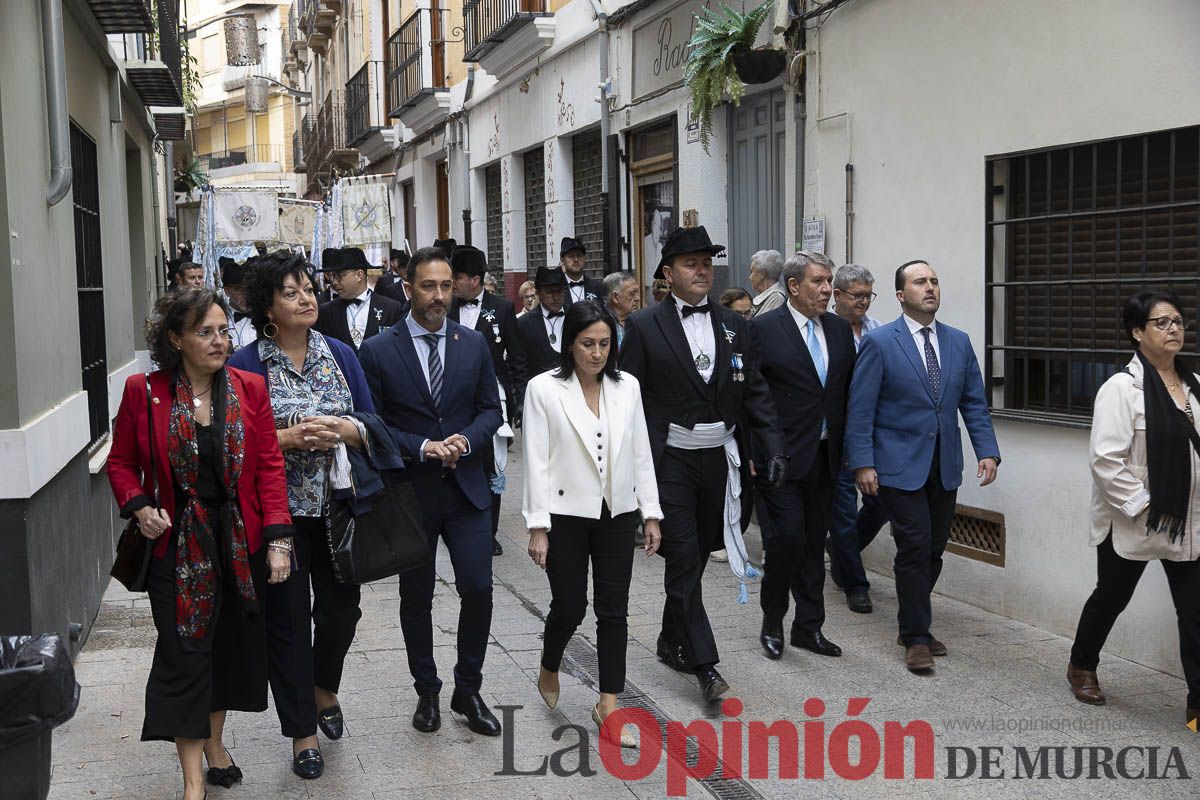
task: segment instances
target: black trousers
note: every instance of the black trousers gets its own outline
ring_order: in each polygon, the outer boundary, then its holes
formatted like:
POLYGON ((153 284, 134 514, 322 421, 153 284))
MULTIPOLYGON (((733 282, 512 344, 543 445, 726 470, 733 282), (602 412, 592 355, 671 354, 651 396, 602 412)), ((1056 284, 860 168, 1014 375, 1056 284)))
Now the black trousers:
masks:
POLYGON ((285 582, 268 586, 267 628, 270 668, 270 684, 283 735, 292 739, 315 735, 317 712, 313 694, 314 686, 336 693, 339 689, 345 657, 353 641, 361 611, 359 606, 361 593, 358 585, 338 583, 334 574, 324 518, 293 517, 295 570, 285 582))
MULTIPOLYGON (((420 481, 416 487, 430 548, 436 553, 439 536, 445 542, 451 558, 460 605, 457 636, 457 661, 454 671, 455 691, 476 692, 480 689, 492 614, 492 547, 490 529, 490 510, 476 509, 451 477, 420 481)), ((435 558, 427 564, 399 575, 400 617, 409 667, 417 694, 438 693, 442 687, 433 653, 432 605, 436 580, 435 558)))
POLYGON ((832 510, 834 482, 828 467, 828 443, 822 440, 807 474, 773 489, 760 480, 757 494, 760 519, 770 523, 762 525, 765 549, 765 573, 761 587, 760 600, 765 625, 781 626, 789 605, 789 590, 795 599, 796 609, 793 629, 815 633, 825 621, 823 596, 824 578, 824 545, 832 510))
POLYGON ((879 486, 879 497, 886 510, 897 549, 894 564, 894 572, 899 605, 898 618, 900 636, 905 645, 927 644, 931 641, 932 608, 930 595, 942 571, 942 558, 949 535, 955 509, 957 490, 945 490, 941 484, 939 459, 935 456, 925 485, 916 491, 907 491, 883 486, 879 486))
MULTIPOLYGON (((1129 602, 1148 562, 1127 559, 1115 553, 1110 535, 1097 548, 1097 585, 1081 611, 1070 661, 1079 669, 1094 671, 1098 665, 1101 651, 1114 624, 1129 602)), ((1174 561, 1160 560, 1168 581, 1177 617, 1181 660, 1188 688, 1187 707, 1200 709, 1200 561, 1174 561)))
POLYGON ((606 503, 599 519, 552 514, 546 569, 552 593, 552 597, 544 631, 544 642, 541 666, 557 673, 567 643, 584 618, 587 606, 587 581, 589 560, 592 568, 594 609, 596 618, 600 692, 617 694, 625 689, 628 599, 632 574, 634 533, 640 520, 638 512, 628 512, 612 518, 606 503))
POLYGON ((716 644, 703 602, 702 577, 712 551, 723 539, 724 506, 728 466, 723 448, 688 450, 666 447, 657 470, 660 502, 665 517, 661 524, 662 540, 659 552, 665 561, 664 589, 666 595, 662 617, 662 637, 669 642, 681 645, 690 665, 697 667, 716 664, 719 660, 716 644))
MULTIPOLYGON (((206 739, 210 736, 209 714, 214 711, 229 710, 259 712, 267 708, 267 650, 264 617, 262 610, 267 573, 264 547, 249 557, 253 583, 261 612, 252 616, 245 614, 235 593, 224 583, 212 634, 211 649, 205 653, 181 649, 176 631, 175 541, 173 532, 164 558, 152 559, 148 577, 148 593, 157 636, 153 660, 147 682, 142 740, 206 739)), ((210 517, 219 518, 214 509, 210 517)))

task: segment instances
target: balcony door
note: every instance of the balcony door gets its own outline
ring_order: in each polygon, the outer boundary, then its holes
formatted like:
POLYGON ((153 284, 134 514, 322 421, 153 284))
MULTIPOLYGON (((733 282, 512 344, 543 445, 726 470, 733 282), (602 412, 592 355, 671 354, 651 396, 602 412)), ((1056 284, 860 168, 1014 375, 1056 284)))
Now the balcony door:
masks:
POLYGON ((430 7, 430 40, 432 79, 430 88, 444 88, 446 71, 445 54, 444 17, 442 6, 442 0, 431 0, 430 7))
POLYGON ((437 207, 437 239, 450 239, 450 221, 447 161, 443 159, 437 162, 435 170, 436 197, 437 207))

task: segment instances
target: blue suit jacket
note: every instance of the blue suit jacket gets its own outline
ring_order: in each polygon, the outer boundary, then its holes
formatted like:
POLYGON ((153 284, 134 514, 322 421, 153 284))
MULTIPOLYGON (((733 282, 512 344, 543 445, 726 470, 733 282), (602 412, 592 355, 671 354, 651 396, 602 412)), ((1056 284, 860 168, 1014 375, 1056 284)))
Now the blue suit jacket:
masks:
POLYGON ((402 474, 406 480, 419 482, 442 481, 443 467, 439 461, 421 462, 421 446, 426 439, 440 441, 454 434, 465 435, 472 451, 460 459, 450 474, 476 509, 491 508, 491 494, 480 454, 491 452, 487 445, 502 423, 497 381, 487 342, 480 333, 447 319, 447 327, 441 408, 434 404, 420 361, 426 355, 418 354, 406 323, 396 324, 383 333, 365 341, 358 355, 378 413, 390 428, 408 466, 402 474))
POLYGON ((935 403, 925 364, 903 316, 890 324, 881 326, 863 337, 851 384, 845 442, 848 468, 875 467, 880 485, 913 492, 925 485, 931 468, 935 444, 940 440, 940 469, 942 485, 947 490, 957 489, 962 482, 963 456, 958 416, 961 411, 977 459, 1000 457, 988 409, 982 375, 967 333, 938 322, 937 329, 942 380, 939 400, 935 403))

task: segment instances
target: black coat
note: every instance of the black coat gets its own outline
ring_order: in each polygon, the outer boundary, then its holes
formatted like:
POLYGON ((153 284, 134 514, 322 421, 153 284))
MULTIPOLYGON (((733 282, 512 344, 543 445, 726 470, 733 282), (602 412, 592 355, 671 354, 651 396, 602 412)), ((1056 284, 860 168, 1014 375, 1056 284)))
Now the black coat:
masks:
MULTIPOLYGON (((548 370, 558 368, 560 361, 560 354, 551 347, 546 331, 543 313, 541 307, 537 307, 516 320, 517 328, 527 365, 527 377, 531 379, 548 370)), ((557 326, 561 337, 562 323, 557 326)))
MULTIPOLYGON (((481 308, 474 329, 483 335, 488 344, 498 380, 505 391, 508 413, 510 422, 520 418, 525 389, 528 380, 526 354, 518 332, 514 306, 506 299, 485 291, 481 301, 481 308)), ((449 312, 450 319, 459 323, 462 301, 455 297, 449 312)))
MULTIPOLYGON (((602 304, 605 300, 602 280, 584 276, 584 283, 585 299, 587 295, 594 295, 594 299, 599 300, 602 304)), ((568 309, 574 301, 573 301, 569 286, 564 293, 564 311, 568 309)))
MULTIPOLYGON (((789 477, 798 479, 808 474, 819 447, 823 420, 828 428, 828 466, 830 478, 836 478, 841 469, 848 394, 856 353, 850 324, 836 314, 825 312, 820 317, 828 351, 826 382, 822 386, 803 333, 797 326, 787 304, 750 321, 749 325, 757 366, 769 386, 785 440, 789 477)), ((761 473, 765 468, 765 453, 755 447, 753 460, 761 473)))
MULTIPOLYGON (((369 308, 366 313, 365 341, 399 323, 404 319, 405 313, 399 303, 372 291, 369 308)), ((347 303, 340 297, 319 306, 319 315, 315 327, 318 332, 339 340, 357 350, 351 337, 346 313, 347 303)))
POLYGON ((378 279, 374 288, 374 292, 395 301, 399 303, 407 309, 409 305, 409 300, 405 294, 403 288, 403 278, 388 270, 383 276, 378 279))

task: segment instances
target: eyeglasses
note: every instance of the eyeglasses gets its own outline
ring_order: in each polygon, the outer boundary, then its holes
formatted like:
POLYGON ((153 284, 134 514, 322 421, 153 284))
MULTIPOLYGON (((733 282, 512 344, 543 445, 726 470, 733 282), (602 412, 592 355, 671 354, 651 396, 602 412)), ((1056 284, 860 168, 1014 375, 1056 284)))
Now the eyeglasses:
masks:
POLYGON ((874 292, 858 294, 842 290, 837 290, 851 299, 854 303, 871 303, 879 296, 874 292))
POLYGON ((232 338, 232 333, 230 327, 222 327, 218 329, 206 328, 191 331, 192 334, 205 342, 210 341, 215 334, 227 339, 232 338))
POLYGON ((1147 324, 1152 324, 1158 330, 1162 332, 1167 332, 1175 327, 1182 331, 1188 329, 1190 322, 1180 317, 1167 317, 1155 317, 1147 319, 1147 324))

